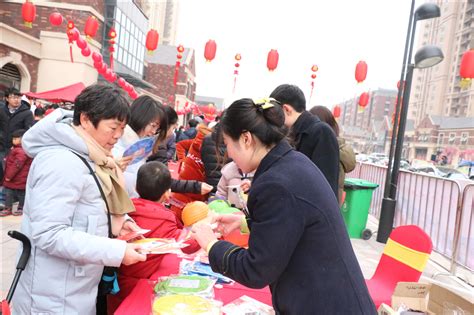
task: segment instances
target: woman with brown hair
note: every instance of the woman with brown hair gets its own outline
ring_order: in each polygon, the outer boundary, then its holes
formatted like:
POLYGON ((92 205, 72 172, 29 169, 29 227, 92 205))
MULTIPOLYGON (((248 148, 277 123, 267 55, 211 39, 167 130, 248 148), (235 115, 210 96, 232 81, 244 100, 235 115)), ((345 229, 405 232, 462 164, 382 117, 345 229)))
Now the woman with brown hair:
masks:
POLYGON ((331 111, 327 107, 323 106, 315 106, 309 110, 311 114, 318 116, 320 120, 328 124, 334 131, 336 135, 338 141, 339 147, 339 156, 340 160, 339 169, 338 192, 338 199, 341 206, 343 202, 343 194, 344 186, 345 174, 351 172, 355 168, 356 164, 355 154, 351 146, 347 144, 343 138, 339 136, 339 127, 331 111))

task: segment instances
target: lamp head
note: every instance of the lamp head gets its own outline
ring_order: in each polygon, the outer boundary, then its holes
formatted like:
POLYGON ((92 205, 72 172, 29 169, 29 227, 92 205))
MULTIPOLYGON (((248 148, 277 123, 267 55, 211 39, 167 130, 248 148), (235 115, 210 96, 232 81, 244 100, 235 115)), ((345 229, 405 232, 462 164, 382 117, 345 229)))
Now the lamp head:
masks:
POLYGON ((444 56, 440 48, 436 46, 430 45, 426 45, 418 50, 415 55, 415 68, 419 68, 419 69, 431 67, 438 64, 439 63, 444 59, 444 56))
POLYGON ((440 17, 440 10, 439 6, 433 3, 425 3, 416 9, 414 16, 415 20, 416 21, 429 19, 437 17, 440 17))

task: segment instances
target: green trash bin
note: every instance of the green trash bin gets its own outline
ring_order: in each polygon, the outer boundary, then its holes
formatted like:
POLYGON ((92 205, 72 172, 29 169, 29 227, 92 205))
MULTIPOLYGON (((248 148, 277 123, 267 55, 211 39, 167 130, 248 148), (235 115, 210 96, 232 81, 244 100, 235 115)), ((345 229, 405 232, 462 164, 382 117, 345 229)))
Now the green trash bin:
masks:
POLYGON ((350 238, 357 238, 370 239, 372 232, 365 227, 368 219, 368 215, 372 198, 373 192, 379 185, 368 181, 356 178, 345 178, 344 190, 346 194, 344 202, 341 208, 341 210, 350 238))

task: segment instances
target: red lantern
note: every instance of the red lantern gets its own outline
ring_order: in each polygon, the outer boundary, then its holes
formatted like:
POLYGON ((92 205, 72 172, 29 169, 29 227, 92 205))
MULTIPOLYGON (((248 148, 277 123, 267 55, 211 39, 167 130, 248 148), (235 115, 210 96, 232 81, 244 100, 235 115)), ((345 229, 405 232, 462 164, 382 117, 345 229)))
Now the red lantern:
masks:
POLYGON ((119 77, 121 78, 118 78, 117 83, 120 87, 124 88, 124 87, 126 83, 126 82, 123 78, 119 77))
POLYGON ((366 79, 368 67, 366 63, 367 62, 361 61, 360 60, 356 66, 355 73, 355 78, 358 83, 360 83, 364 81, 366 79))
POLYGON ((87 45, 85 48, 81 50, 81 54, 85 57, 86 57, 90 56, 91 52, 90 48, 87 45))
POLYGON ((235 55, 235 59, 236 61, 240 61, 241 59, 241 54, 239 53, 235 55))
POLYGON ((182 55, 184 51, 184 47, 181 45, 180 44, 177 48, 178 53, 177 56, 177 60, 175 66, 175 72, 173 80, 173 83, 176 88, 177 84, 177 83, 179 71, 180 65, 181 65, 180 60, 181 59, 183 55, 182 55))
POLYGON ((313 79, 314 79, 318 76, 316 74, 312 74, 311 77, 313 79))
POLYGON ((363 108, 365 108, 367 106, 369 99, 369 93, 365 92, 364 92, 360 95, 358 104, 363 108))
POLYGON ((35 5, 31 2, 27 0, 22 6, 22 17, 24 21, 24 25, 29 28, 32 28, 32 23, 34 22, 36 15, 36 9, 35 5))
POLYGON ((159 35, 157 31, 153 29, 152 29, 148 31, 146 39, 146 47, 149 54, 151 54, 157 48, 159 39, 159 35))
POLYGON ((207 62, 211 62, 215 57, 216 53, 216 44, 214 40, 210 40, 205 44, 204 56, 207 62))
POLYGON ((75 34, 76 34, 74 30, 75 30, 74 22, 72 21, 68 21, 67 26, 67 31, 66 33, 68 38, 70 49, 70 58, 71 62, 74 62, 73 58, 72 49, 72 45, 74 40, 75 34))
POLYGON ((103 61, 102 56, 100 53, 94 52, 92 54, 92 59, 96 62, 101 62, 103 61))
POLYGON ((460 66, 460 76, 463 78, 473 79, 474 77, 474 49, 465 52, 462 58, 460 66))
POLYGON ((341 109, 339 105, 336 105, 333 110, 333 115, 335 118, 339 118, 341 113, 341 109))
POLYGON ((271 49, 267 57, 267 67, 269 71, 274 71, 277 67, 278 66, 279 54, 276 49, 271 49))
POLYGON ((86 35, 87 40, 89 40, 95 36, 97 32, 99 25, 97 19, 94 17, 96 16, 90 16, 87 20, 85 25, 84 32, 86 35))
POLYGON ((76 39, 76 44, 81 50, 87 47, 87 43, 83 38, 79 36, 77 40, 76 39))
POLYGON ((317 65, 313 65, 311 69, 313 72, 317 72, 319 69, 317 65))
POLYGON ((109 41, 109 50, 110 64, 110 68, 113 69, 114 62, 113 55, 114 51, 115 51, 114 47, 115 43, 115 39, 117 35, 117 34, 114 28, 110 28, 109 35, 110 40, 109 41))
POLYGON ((184 47, 181 45, 180 44, 177 48, 177 50, 179 53, 183 53, 184 51, 184 47))
POLYGON ((63 20, 63 19, 62 15, 58 12, 54 12, 50 14, 49 19, 51 25, 56 26, 60 26, 62 24, 63 20))

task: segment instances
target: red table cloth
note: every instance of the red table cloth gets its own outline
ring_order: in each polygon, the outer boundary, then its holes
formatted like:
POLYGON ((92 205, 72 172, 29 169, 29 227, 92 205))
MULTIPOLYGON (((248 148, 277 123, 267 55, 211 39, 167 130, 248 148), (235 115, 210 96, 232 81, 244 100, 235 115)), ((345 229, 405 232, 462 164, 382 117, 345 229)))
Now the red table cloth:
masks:
MULTIPOLYGON (((171 254, 165 256, 157 273, 153 275, 151 279, 143 279, 138 282, 136 286, 127 298, 122 302, 117 310, 116 309, 115 315, 126 315, 131 314, 142 315, 147 315, 151 314, 152 301, 153 297, 153 281, 158 279, 160 277, 179 273, 179 263, 181 259, 176 256, 171 254)), ((224 284, 222 289, 215 288, 214 291, 216 300, 222 301, 224 305, 244 295, 245 295, 271 306, 271 294, 268 287, 261 289, 252 289, 236 283, 230 285, 224 284)))

